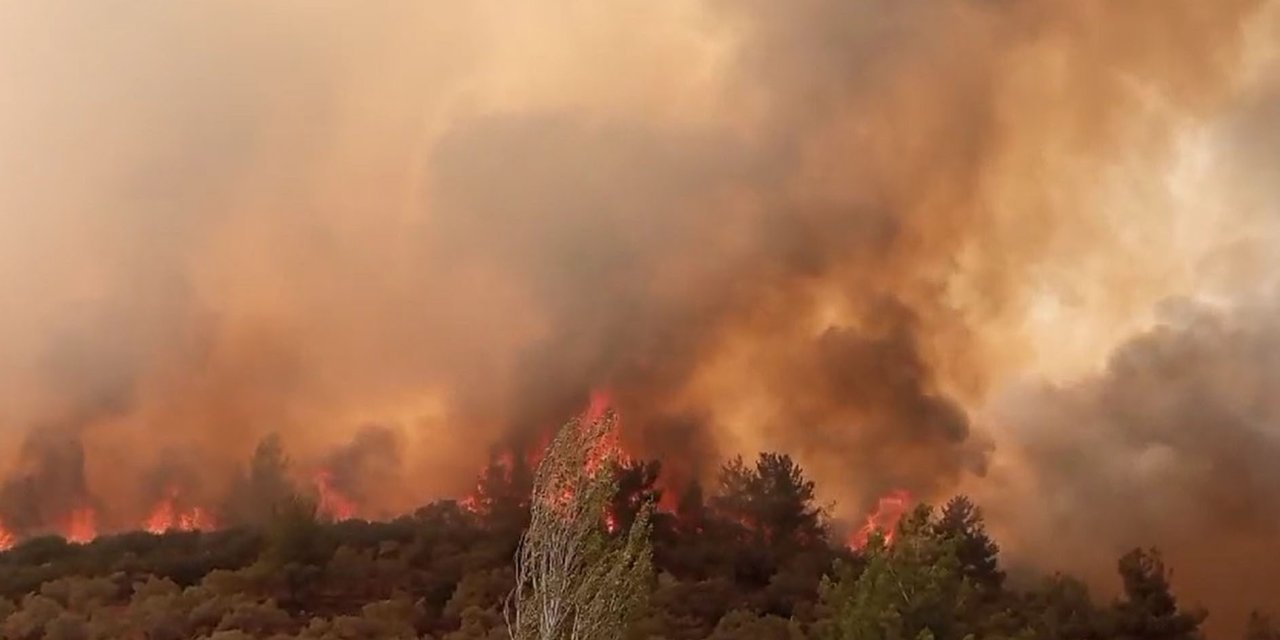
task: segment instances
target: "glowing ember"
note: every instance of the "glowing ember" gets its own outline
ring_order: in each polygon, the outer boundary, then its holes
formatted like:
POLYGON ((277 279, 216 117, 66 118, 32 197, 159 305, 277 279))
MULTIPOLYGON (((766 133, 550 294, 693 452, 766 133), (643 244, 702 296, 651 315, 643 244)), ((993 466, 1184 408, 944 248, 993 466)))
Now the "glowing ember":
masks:
POLYGON ((877 531, 883 532, 886 544, 892 544, 896 531, 897 524, 909 507, 912 500, 911 494, 905 490, 895 490, 879 499, 876 507, 867 517, 864 525, 851 535, 848 541, 848 546, 853 549, 859 549, 865 546, 873 533, 877 531))
POLYGON ((611 534, 617 533, 619 529, 619 526, 616 515, 610 511, 606 511, 604 521, 606 531, 611 534))
POLYGON ((322 470, 313 477, 313 482, 319 496, 319 503, 318 507, 321 512, 339 521, 352 519, 355 515, 357 508, 354 502, 333 486, 331 473, 326 470, 322 470))
POLYGON ((69 542, 79 544, 87 543, 97 536, 96 512, 91 507, 82 507, 73 510, 68 514, 61 530, 62 536, 69 542))

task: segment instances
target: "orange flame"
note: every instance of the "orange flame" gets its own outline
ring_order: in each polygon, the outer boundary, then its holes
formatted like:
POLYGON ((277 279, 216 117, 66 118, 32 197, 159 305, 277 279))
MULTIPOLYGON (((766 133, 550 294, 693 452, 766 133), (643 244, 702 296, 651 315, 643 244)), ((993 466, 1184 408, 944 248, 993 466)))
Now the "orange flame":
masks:
MULTIPOLYGON (((613 427, 599 441, 592 443, 586 454, 585 469, 593 475, 614 461, 625 462, 627 458, 618 440, 618 421, 615 413, 613 427)), ((495 456, 483 469, 480 475, 481 480, 474 492, 458 500, 459 506, 472 513, 482 513, 485 507, 482 500, 483 490, 481 484, 496 471, 500 471, 505 478, 511 479, 515 469, 516 457, 514 451, 503 451, 495 456)), ((591 392, 587 405, 579 417, 582 425, 594 424, 605 418, 612 402, 610 392, 598 389, 591 392)), ((532 470, 538 467, 556 435, 553 429, 541 433, 537 439, 525 450, 523 459, 532 470)), ((554 511, 563 512, 571 508, 574 500, 573 487, 561 487, 553 490, 545 500, 554 511)), ((605 523, 611 528, 616 524, 605 523)))
POLYGON ((197 506, 191 508, 184 512, 179 514, 177 525, 178 529, 184 531, 194 531, 211 530, 217 528, 216 520, 202 508, 197 506))
POLYGON ((170 487, 166 494, 156 505, 143 523, 143 529, 156 535, 171 531, 186 531, 209 530, 216 528, 216 522, 202 507, 194 506, 184 510, 177 506, 179 494, 177 487, 170 487))
POLYGON ((153 534, 161 534, 171 529, 175 518, 173 502, 171 498, 165 498, 153 508, 151 512, 144 521, 143 525, 143 529, 153 534))
POLYGON ((17 543, 17 537, 6 527, 0 522, 0 551, 6 551, 12 548, 17 543))
POLYGON ((63 537, 69 542, 77 544, 85 544, 97 536, 96 513, 92 507, 80 507, 72 510, 67 516, 61 531, 63 537))
POLYGON ((905 490, 897 489, 878 499, 876 507, 867 517, 864 525, 852 534, 848 540, 848 547, 856 550, 865 547, 872 534, 877 531, 883 532, 886 545, 891 545, 896 534, 896 526, 910 505, 912 498, 911 493, 905 490))
MULTIPOLYGON (((588 443, 584 467, 588 474, 595 475, 599 470, 604 469, 612 462, 623 460, 623 454, 617 438, 617 422, 616 418, 608 432, 595 442, 588 443)), ((593 425, 604 419, 610 408, 610 397, 607 391, 596 390, 591 393, 588 405, 580 416, 580 426, 593 425)), ((570 486, 553 487, 546 501, 553 511, 563 514, 572 510, 575 497, 574 488, 570 486)), ((605 513, 606 526, 612 532, 617 522, 610 523, 613 514, 605 513)))
MULTIPOLYGON (((593 443, 587 453, 586 470, 591 474, 605 467, 612 461, 625 462, 626 458, 619 439, 620 421, 615 411, 613 426, 599 441, 593 443)), ((588 406, 583 415, 583 420, 589 424, 593 424, 603 419, 611 408, 612 401, 610 392, 603 390, 595 390, 591 393, 588 406)))
POLYGON ((474 494, 466 496, 458 502, 459 506, 468 512, 474 514, 481 514, 481 506, 479 502, 479 498, 474 494))
POLYGON ((333 486, 331 473, 326 470, 320 470, 313 478, 313 482, 319 495, 319 511, 339 521, 350 520, 356 515, 357 507, 355 503, 333 486))
MULTIPOLYGON (((482 469, 473 492, 460 500, 459 505, 464 509, 474 514, 481 514, 485 509, 482 499, 486 479, 490 478, 495 471, 500 472, 502 477, 508 481, 512 479, 514 473, 515 457, 509 450, 498 454, 487 464, 482 469)), ((534 460, 532 452, 526 455, 526 460, 534 460)))
POLYGON ((588 406, 585 411, 583 417, 586 422, 592 423, 603 418, 606 412, 612 406, 612 397, 609 391, 602 389, 593 389, 589 396, 588 406))

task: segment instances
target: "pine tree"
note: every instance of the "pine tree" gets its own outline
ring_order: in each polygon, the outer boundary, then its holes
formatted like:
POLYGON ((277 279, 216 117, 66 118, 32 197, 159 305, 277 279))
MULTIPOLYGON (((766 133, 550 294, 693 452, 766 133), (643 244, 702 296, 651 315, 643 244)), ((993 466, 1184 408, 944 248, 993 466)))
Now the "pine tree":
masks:
POLYGON ((703 531, 707 516, 707 508, 701 484, 695 478, 682 493, 676 507, 677 525, 683 533, 696 534, 703 531))
POLYGON ((289 477, 289 459, 284 450, 279 434, 272 433, 263 438, 256 446, 249 463, 248 469, 236 478, 227 504, 224 510, 231 521, 262 526, 269 523, 280 506, 294 497, 297 492, 289 477))
POLYGON ((495 448, 491 453, 489 462, 479 476, 474 494, 468 500, 468 507, 475 511, 488 527, 503 531, 519 532, 528 524, 530 495, 533 485, 533 472, 524 458, 495 448))
POLYGON ((649 505, 657 504, 661 497, 661 490, 657 488, 657 481, 661 471, 661 464, 656 461, 622 461, 613 465, 616 478, 617 489, 609 507, 609 513, 613 525, 620 530, 628 529, 642 509, 649 505))
POLYGON ((719 516, 729 519, 749 530, 755 530, 757 526, 752 500, 753 470, 748 467, 741 456, 736 456, 722 466, 716 479, 715 491, 709 501, 710 505, 719 516))
POLYGON ((782 547, 811 545, 821 543, 826 538, 826 525, 823 510, 815 505, 815 484, 805 477, 801 468, 788 455, 773 453, 762 453, 753 467, 748 467, 739 456, 722 467, 716 494, 710 502, 717 514, 739 524, 763 543, 782 547))
POLYGON ((1122 556, 1118 565, 1123 584, 1124 598, 1113 605, 1110 618, 1112 635, 1123 640, 1200 640, 1203 636, 1199 627, 1208 614, 1202 611, 1181 611, 1171 591, 1169 574, 1158 551, 1136 549, 1122 556))
POLYGON ((1003 586, 1005 575, 998 567, 998 546, 986 533, 981 509, 965 496, 958 496, 951 499, 942 509, 936 529, 942 536, 954 538, 957 543, 957 553, 964 575, 977 587, 991 593, 998 592, 1003 586))
POLYGON ((965 578, 957 552, 957 540, 938 535, 928 507, 922 505, 902 520, 894 545, 888 546, 880 533, 874 533, 863 551, 866 563, 859 574, 846 564, 839 572, 837 579, 825 581, 821 591, 822 602, 833 614, 817 629, 818 637, 824 640, 958 640, 966 636, 965 614, 975 597, 975 592, 965 578))
POLYGON ((1100 613, 1090 596, 1086 585, 1076 579, 1061 575, 1055 575, 1046 579, 1040 587, 1027 593, 1020 605, 1020 613, 1038 638, 1045 640, 1095 640, 1103 637, 1100 627, 1100 613))
POLYGON ((818 544, 825 540, 826 532, 823 510, 815 505, 815 484, 804 476, 802 469, 787 454, 763 453, 757 461, 753 487, 753 500, 756 512, 766 536, 773 541, 795 543, 804 546, 818 544))
POLYGON ((316 502, 303 496, 294 495, 277 503, 264 532, 264 546, 261 559, 275 569, 293 563, 318 563, 325 560, 325 552, 321 544, 324 530, 316 502))

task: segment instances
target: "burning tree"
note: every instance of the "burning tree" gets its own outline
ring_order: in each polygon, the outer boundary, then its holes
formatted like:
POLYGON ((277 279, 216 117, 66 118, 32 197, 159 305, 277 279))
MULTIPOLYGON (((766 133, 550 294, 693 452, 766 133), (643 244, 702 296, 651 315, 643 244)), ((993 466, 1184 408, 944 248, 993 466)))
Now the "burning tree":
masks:
POLYGON ((613 411, 592 412, 584 419, 573 419, 560 430, 537 469, 530 504, 530 523, 522 538, 516 558, 516 586, 508 598, 504 610, 509 636, 514 640, 587 640, 619 638, 647 592, 651 566, 650 524, 651 504, 644 505, 629 529, 610 536, 603 521, 617 489, 613 465, 619 455, 614 438, 617 418, 613 411))

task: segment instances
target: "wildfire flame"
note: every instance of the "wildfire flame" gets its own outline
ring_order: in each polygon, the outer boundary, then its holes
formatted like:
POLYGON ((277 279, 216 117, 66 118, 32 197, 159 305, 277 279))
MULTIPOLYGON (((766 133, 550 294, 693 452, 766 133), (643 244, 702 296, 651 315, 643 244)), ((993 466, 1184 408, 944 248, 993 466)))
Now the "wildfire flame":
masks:
POLYGON ((185 531, 207 530, 216 528, 216 524, 212 517, 199 506, 190 508, 187 512, 179 514, 177 525, 178 529, 185 531))
POLYGON ((318 507, 320 511, 338 521, 349 520, 355 517, 357 509, 356 503, 346 496, 333 485, 331 472, 322 469, 313 476, 313 482, 319 497, 319 503, 318 507))
POLYGON ((612 405, 612 397, 609 391, 602 389, 596 389, 591 392, 589 397, 588 406, 583 415, 583 419, 590 424, 603 418, 605 414, 612 405))
POLYGON ((897 524, 911 504, 912 498, 910 492, 901 489, 893 491, 878 499, 875 509, 868 515, 864 524, 848 538, 848 546, 852 549, 861 549, 865 546, 874 532, 879 531, 883 533, 886 545, 891 545, 896 534, 897 524))
POLYGON ((6 527, 0 522, 0 551, 6 551, 12 548, 16 544, 17 540, 16 536, 6 527))
MULTIPOLYGON (((611 461, 626 461, 617 436, 617 416, 615 412, 613 428, 587 452, 586 469, 591 474, 607 466, 611 461)), ((579 416, 581 425, 594 424, 605 418, 612 404, 611 395, 606 390, 594 390, 590 395, 587 406, 579 416)), ((524 452, 523 459, 530 469, 536 469, 545 455, 555 436, 555 430, 547 429, 524 452)), ((480 478, 491 477, 496 470, 509 480, 513 476, 516 460, 513 451, 505 451, 496 455, 494 459, 484 467, 480 478)), ((481 513, 484 508, 481 497, 483 489, 478 485, 475 491, 458 502, 461 507, 473 513, 481 513)), ((549 501, 557 508, 566 508, 573 500, 572 489, 564 488, 549 501)))
MULTIPOLYGON (((592 474, 614 461, 625 463, 627 459, 619 440, 619 433, 620 429, 618 416, 615 412, 613 417, 614 421, 609 430, 599 441, 595 442, 587 453, 586 467, 588 472, 592 474)), ((582 417, 584 424, 593 424, 605 419, 612 404, 611 394, 604 390, 595 390, 591 394, 588 406, 582 417)))
POLYGON ((97 536, 96 513, 92 507, 80 507, 72 510, 66 517, 61 530, 62 536, 69 542, 77 544, 84 544, 91 541, 97 536))
MULTIPOLYGON (((514 455, 510 452, 502 452, 484 466, 480 474, 474 491, 459 501, 459 505, 464 509, 474 514, 481 514, 485 508, 482 498, 484 491, 483 485, 486 478, 490 478, 497 470, 508 482, 512 479, 515 460, 514 455)), ((536 466, 535 455, 532 451, 525 455, 531 466, 536 466)), ((540 457, 541 453, 539 451, 536 456, 540 457)))
POLYGON ((458 503, 461 508, 473 514, 478 514, 481 512, 481 508, 478 497, 473 493, 462 498, 458 503))
MULTIPOLYGON (((592 474, 608 469, 615 463, 627 464, 631 459, 620 441, 620 421, 616 412, 611 413, 613 401, 608 390, 598 389, 592 392, 579 418, 579 424, 602 427, 601 421, 608 419, 612 421, 586 451, 585 470, 592 474)), ((139 524, 141 529, 156 535, 177 531, 209 531, 221 526, 210 510, 190 504, 177 486, 170 486, 139 524)), ((850 537, 849 546, 861 548, 874 530, 884 529, 890 542, 893 536, 893 528, 910 503, 911 497, 906 491, 896 491, 880 499, 877 508, 867 518, 866 524, 850 537)), ((317 495, 317 511, 338 521, 356 518, 359 505, 337 486, 331 470, 322 468, 310 478, 317 495)), ((526 460, 536 469, 556 433, 550 429, 521 453, 517 448, 497 454, 485 469, 482 479, 498 472, 510 479, 514 475, 517 463, 526 460)), ((97 515, 93 507, 75 508, 63 516, 57 529, 67 541, 79 544, 87 543, 98 536, 97 515)), ((460 507, 479 514, 484 509, 483 479, 476 492, 459 500, 460 507)), ((612 535, 621 531, 619 515, 609 506, 601 516, 601 526, 612 535)), ((10 548, 25 538, 22 531, 15 533, 0 523, 0 551, 10 548)), ((570 508, 574 501, 573 488, 565 487, 552 493, 553 508, 570 508)), ((676 491, 663 491, 659 509, 676 513, 678 500, 676 491)), ((751 523, 743 521, 743 527, 754 528, 751 523)))
POLYGON ((155 505, 143 524, 143 529, 156 535, 171 531, 186 531, 209 530, 216 528, 216 522, 207 511, 195 505, 184 510, 178 506, 179 492, 176 487, 171 487, 163 498, 155 505))

